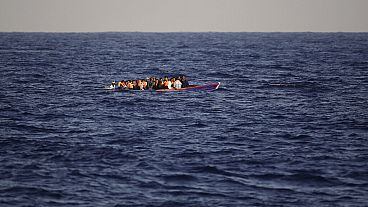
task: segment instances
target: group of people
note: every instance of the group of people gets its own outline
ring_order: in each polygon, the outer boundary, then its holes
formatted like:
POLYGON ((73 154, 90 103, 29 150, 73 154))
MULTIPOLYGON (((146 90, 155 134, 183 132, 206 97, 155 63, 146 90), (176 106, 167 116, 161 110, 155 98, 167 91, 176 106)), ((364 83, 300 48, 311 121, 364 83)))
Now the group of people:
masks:
POLYGON ((117 89, 136 90, 147 90, 172 89, 178 89, 188 87, 189 85, 187 78, 184 76, 179 76, 170 78, 170 80, 166 75, 164 78, 160 78, 152 77, 146 79, 130 80, 122 80, 118 82, 114 81, 110 84, 110 89, 117 89))

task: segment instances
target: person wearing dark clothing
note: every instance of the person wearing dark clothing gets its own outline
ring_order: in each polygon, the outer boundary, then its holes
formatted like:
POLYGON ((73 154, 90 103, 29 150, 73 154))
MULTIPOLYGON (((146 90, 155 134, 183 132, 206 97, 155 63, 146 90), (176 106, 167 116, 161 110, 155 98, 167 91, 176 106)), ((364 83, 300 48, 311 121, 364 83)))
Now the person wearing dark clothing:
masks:
POLYGON ((158 89, 164 89, 164 82, 162 78, 160 78, 159 81, 158 85, 158 89))
POLYGON ((180 87, 184 88, 189 86, 189 83, 185 76, 182 76, 181 79, 182 86, 180 87))
POLYGON ((152 89, 157 90, 159 89, 159 81, 160 80, 156 79, 153 85, 152 89))

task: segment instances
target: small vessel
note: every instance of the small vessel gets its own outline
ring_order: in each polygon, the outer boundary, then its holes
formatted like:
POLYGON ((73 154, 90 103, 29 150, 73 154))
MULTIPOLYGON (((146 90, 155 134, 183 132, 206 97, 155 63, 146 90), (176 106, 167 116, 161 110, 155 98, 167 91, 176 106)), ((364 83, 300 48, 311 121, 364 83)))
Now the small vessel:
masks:
MULTIPOLYGON (((219 87, 221 83, 219 82, 217 83, 208 84, 202 85, 189 85, 189 86, 184 88, 180 88, 176 89, 177 88, 167 89, 156 89, 158 90, 153 89, 145 90, 148 91, 167 92, 174 91, 202 91, 200 90, 210 91, 217 90, 219 87)), ((106 90, 121 91, 141 91, 139 90, 125 89, 117 88, 113 86, 106 86, 105 88, 106 90)))

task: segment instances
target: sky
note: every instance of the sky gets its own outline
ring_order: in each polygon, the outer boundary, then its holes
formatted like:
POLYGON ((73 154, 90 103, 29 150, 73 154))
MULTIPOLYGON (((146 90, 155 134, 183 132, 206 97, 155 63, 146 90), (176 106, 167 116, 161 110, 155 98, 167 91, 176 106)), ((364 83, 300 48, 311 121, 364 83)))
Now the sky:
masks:
POLYGON ((113 31, 170 32, 205 32, 209 31, 218 32, 303 32, 307 31, 316 32, 368 32, 368 0, 0 0, 0 32, 104 32, 113 31))

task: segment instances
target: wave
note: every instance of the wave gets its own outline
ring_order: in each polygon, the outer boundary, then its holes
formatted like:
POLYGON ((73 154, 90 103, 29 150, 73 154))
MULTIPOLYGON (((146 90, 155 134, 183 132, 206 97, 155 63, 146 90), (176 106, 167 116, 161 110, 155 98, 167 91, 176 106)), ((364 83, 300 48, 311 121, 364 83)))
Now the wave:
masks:
POLYGON ((43 188, 39 187, 18 186, 17 186, 13 186, 13 187, 4 188, 0 189, 0 193, 4 195, 4 194, 10 194, 14 195, 15 194, 19 196, 21 195, 26 197, 30 196, 45 197, 59 199, 63 198, 64 194, 62 190, 48 189, 43 188))

